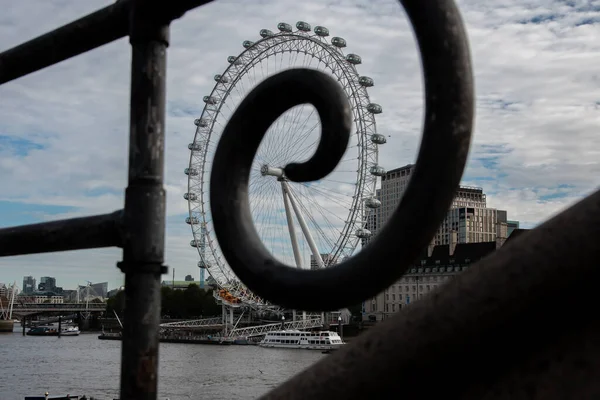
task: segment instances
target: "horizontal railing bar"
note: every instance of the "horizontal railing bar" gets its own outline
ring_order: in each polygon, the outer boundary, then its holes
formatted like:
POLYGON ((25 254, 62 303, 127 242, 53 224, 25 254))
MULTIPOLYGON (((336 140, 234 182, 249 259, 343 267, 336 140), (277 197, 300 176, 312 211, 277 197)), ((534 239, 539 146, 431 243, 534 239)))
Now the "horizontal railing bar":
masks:
MULTIPOLYGON (((113 4, 45 34, 15 47, 0 53, 0 84, 2 84, 58 63, 126 36, 129 32, 129 11, 134 0, 120 0, 113 4)), ((202 5, 212 2, 212 0, 181 0, 169 2, 162 2, 152 5, 154 11, 153 15, 159 25, 167 23, 182 16, 185 12, 202 5)))
POLYGON ((123 211, 121 210, 112 213, 94 216, 69 219, 12 227, 0 229, 0 257, 86 249, 108 247, 122 247, 123 237, 121 228, 123 211))

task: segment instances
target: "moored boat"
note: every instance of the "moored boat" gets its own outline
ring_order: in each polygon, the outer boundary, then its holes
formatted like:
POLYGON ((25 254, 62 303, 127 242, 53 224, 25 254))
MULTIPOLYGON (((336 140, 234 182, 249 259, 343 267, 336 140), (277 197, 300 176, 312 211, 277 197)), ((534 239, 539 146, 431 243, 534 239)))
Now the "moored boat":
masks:
POLYGON ((316 331, 284 330, 267 333, 264 338, 259 344, 260 347, 275 348, 305 349, 316 350, 334 350, 344 345, 344 342, 337 332, 329 331, 316 331))
POLYGON ((80 331, 78 327, 76 326, 69 326, 67 327, 63 327, 61 331, 61 336, 78 336, 80 333, 80 331))

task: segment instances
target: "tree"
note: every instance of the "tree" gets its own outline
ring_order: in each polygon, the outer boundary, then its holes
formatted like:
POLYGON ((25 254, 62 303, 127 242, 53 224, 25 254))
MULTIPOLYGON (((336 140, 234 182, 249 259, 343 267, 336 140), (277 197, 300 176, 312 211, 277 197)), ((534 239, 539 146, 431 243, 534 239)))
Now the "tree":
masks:
MULTIPOLYGON (((191 284, 184 290, 174 290, 168 286, 161 287, 161 316, 172 318, 196 318, 219 315, 220 308, 215 301, 212 295, 212 291, 201 290, 197 284, 191 284)), ((122 316, 125 306, 125 292, 121 291, 107 301, 107 315, 112 315, 113 310, 122 316)))
POLYGON ((107 300, 106 315, 110 317, 114 314, 113 311, 117 313, 118 315, 122 315, 125 307, 125 294, 124 290, 120 290, 116 295, 112 297, 107 300))

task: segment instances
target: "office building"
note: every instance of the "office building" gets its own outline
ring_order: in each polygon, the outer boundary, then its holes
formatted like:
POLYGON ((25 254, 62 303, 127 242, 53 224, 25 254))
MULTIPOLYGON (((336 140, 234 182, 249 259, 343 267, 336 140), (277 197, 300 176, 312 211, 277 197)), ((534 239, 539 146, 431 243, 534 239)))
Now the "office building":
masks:
POLYGON ((38 291, 43 292, 55 292, 56 290, 56 279, 53 277, 40 277, 40 282, 38 286, 38 291))
POLYGON ((36 291, 37 289, 36 283, 36 279, 32 276, 24 276, 23 280, 22 291, 22 292, 26 294, 30 294, 36 291))

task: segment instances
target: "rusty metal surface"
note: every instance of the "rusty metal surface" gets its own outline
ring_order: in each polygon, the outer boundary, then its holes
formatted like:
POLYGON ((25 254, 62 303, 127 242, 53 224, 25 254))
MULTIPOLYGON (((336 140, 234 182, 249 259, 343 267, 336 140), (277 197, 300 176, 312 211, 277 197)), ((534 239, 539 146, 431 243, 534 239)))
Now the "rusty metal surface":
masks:
POLYGON ((161 274, 167 271, 164 263, 166 199, 163 183, 164 178, 166 57, 169 35, 168 24, 157 25, 157 10, 153 4, 140 0, 133 0, 131 12, 129 33, 132 50, 129 157, 128 185, 125 195, 125 223, 128 228, 124 241, 123 261, 118 264, 125 274, 125 299, 126 305, 123 329, 121 373, 121 400, 154 400, 157 396, 159 332, 161 304, 161 274))
POLYGON ((123 247, 123 210, 108 214, 47 222, 0 229, 0 257, 51 252, 75 250, 108 247, 123 247))
POLYGON ((388 392, 412 399, 459 398, 474 399, 555 399, 596 398, 600 384, 596 376, 600 371, 598 334, 600 330, 598 320, 592 317, 597 310, 597 284, 600 274, 597 261, 600 257, 600 190, 561 214, 503 247, 422 300, 418 301, 359 337, 350 344, 266 395, 264 399, 384 398, 388 392))
MULTIPOLYGON (((6 51, 0 53, 0 84, 5 83, 86 52, 126 36, 129 32, 129 20, 131 5, 134 0, 122 0, 110 5, 61 27, 6 51)), ((147 1, 147 3, 157 10, 153 15, 158 24, 167 24, 173 20, 181 17, 187 11, 202 5, 212 2, 212 0, 179 0, 170 2, 162 1, 147 1)))
POLYGON ((324 127, 318 149, 308 162, 301 164, 289 164, 284 169, 290 181, 308 181, 322 178, 332 171, 343 155, 349 136, 347 104, 336 100, 339 95, 339 84, 328 76, 297 70, 281 73, 260 83, 238 107, 225 128, 215 153, 210 184, 212 215, 215 233, 224 256, 235 273, 253 292, 275 304, 290 308, 311 311, 332 310, 358 303, 379 293, 398 279, 430 241, 450 207, 464 170, 470 143, 474 111, 474 94, 470 55, 465 29, 460 14, 452 0, 402 1, 414 29, 420 50, 424 73, 425 101, 425 116, 422 139, 414 173, 399 206, 380 232, 356 255, 332 267, 318 270, 303 270, 282 263, 270 254, 258 237, 248 203, 248 179, 249 171, 260 141, 273 121, 291 107, 309 102, 317 109, 324 127))

